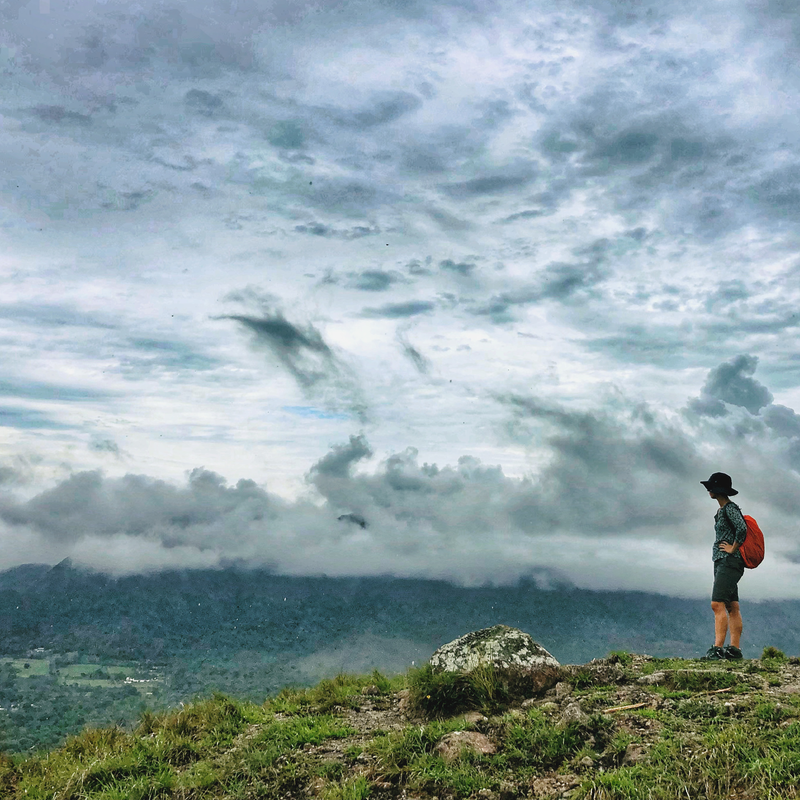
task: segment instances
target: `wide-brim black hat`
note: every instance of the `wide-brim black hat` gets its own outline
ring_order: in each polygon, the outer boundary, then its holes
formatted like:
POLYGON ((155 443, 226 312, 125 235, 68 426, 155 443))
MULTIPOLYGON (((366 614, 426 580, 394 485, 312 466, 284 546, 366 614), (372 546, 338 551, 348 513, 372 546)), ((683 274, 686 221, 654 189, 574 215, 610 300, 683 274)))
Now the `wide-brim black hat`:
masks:
POLYGON ((710 492, 730 497, 738 494, 738 491, 732 488, 732 480, 730 476, 724 473, 718 472, 712 474, 707 481, 700 481, 703 486, 710 492))

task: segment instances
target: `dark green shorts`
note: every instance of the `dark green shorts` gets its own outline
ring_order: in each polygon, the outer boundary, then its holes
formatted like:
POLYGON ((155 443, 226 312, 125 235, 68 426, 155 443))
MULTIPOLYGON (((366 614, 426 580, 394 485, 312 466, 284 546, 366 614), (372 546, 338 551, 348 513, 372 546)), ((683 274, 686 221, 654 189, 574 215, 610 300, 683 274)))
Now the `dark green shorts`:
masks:
POLYGON ((712 602, 730 602, 739 600, 738 591, 738 583, 744 572, 744 564, 741 557, 726 555, 724 558, 714 561, 714 582, 712 592, 712 602))

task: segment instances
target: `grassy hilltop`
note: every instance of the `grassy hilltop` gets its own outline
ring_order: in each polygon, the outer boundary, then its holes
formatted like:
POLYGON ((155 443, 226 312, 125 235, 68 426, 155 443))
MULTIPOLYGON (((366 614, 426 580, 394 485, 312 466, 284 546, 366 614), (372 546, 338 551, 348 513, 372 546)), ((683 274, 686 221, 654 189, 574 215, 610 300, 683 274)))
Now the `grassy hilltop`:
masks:
POLYGON ((318 798, 322 800, 491 798, 640 798, 650 800, 688 798, 752 800, 800 797, 800 660, 767 647, 760 660, 712 663, 615 653, 585 665, 564 667, 561 683, 541 696, 512 702, 490 668, 469 675, 433 674, 428 666, 395 676, 342 674, 308 689, 286 688, 261 705, 217 695, 162 714, 144 713, 135 729, 88 729, 51 752, 29 757, 0 757, 0 797, 33 800, 133 800, 208 798, 318 798))

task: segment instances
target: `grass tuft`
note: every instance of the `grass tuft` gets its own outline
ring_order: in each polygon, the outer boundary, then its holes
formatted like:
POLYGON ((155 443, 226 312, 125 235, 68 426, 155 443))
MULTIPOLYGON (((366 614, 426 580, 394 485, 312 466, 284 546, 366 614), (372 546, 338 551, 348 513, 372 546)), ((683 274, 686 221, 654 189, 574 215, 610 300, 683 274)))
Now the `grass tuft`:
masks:
POLYGON ((413 707, 428 719, 441 719, 475 709, 483 709, 490 713, 495 713, 507 707, 510 700, 508 688, 498 675, 491 665, 481 666, 468 673, 434 671, 430 665, 426 663, 423 667, 409 671, 409 700, 413 707))

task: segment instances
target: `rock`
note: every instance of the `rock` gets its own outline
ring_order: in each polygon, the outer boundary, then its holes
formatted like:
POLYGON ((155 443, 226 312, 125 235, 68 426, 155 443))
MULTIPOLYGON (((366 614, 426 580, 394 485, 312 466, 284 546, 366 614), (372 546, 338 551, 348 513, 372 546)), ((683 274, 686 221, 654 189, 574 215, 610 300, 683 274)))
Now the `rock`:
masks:
POLYGON ((579 677, 584 680, 589 676, 592 685, 605 685, 626 682, 627 676, 624 667, 617 663, 608 664, 602 659, 595 659, 585 665, 570 665, 562 668, 562 672, 567 679, 574 679, 579 677))
POLYGON ((569 683, 563 682, 558 682, 555 686, 555 693, 556 699, 560 701, 572 694, 572 687, 569 683))
POLYGON ((644 685, 654 685, 662 683, 666 680, 666 672, 662 671, 656 671, 649 675, 644 675, 637 679, 637 683, 644 685))
POLYGON ((589 756, 585 756, 577 763, 582 767, 589 768, 593 767, 595 763, 593 759, 589 756))
POLYGON ((588 720, 588 715, 584 713, 580 706, 577 702, 570 702, 563 710, 561 716, 561 723, 566 726, 572 723, 581 723, 588 720))
POLYGON ((506 685, 512 698, 529 697, 554 686, 561 676, 560 664, 552 655, 523 631, 503 625, 496 626, 472 632, 441 647, 431 656, 430 663, 434 671, 469 672, 480 666, 491 665, 506 685))
POLYGON ((550 712, 558 710, 558 704, 552 701, 548 701, 541 704, 540 709, 545 712, 550 712))
POLYGON ((483 734, 473 731, 455 731, 442 737, 435 747, 435 752, 445 760, 449 762, 457 758, 463 749, 468 749, 480 754, 494 754, 496 749, 492 742, 483 734))
POLYGON ((362 688, 361 693, 363 695, 369 695, 371 696, 380 695, 380 689, 375 685, 369 685, 362 688))
POLYGON ((577 775, 571 774, 565 774, 546 777, 537 777, 532 780, 530 786, 534 798, 552 798, 556 796, 565 796, 575 787, 580 783, 580 779, 577 775))
POLYGON ((521 708, 526 710, 536 705, 537 701, 535 698, 528 698, 521 703, 521 708))
POLYGON ((480 722, 487 722, 488 718, 479 711, 472 711, 466 713, 462 715, 465 721, 469 724, 474 724, 480 722))
POLYGON ((639 763, 646 758, 646 748, 640 744, 630 743, 627 747, 622 760, 622 765, 631 765, 639 763))

